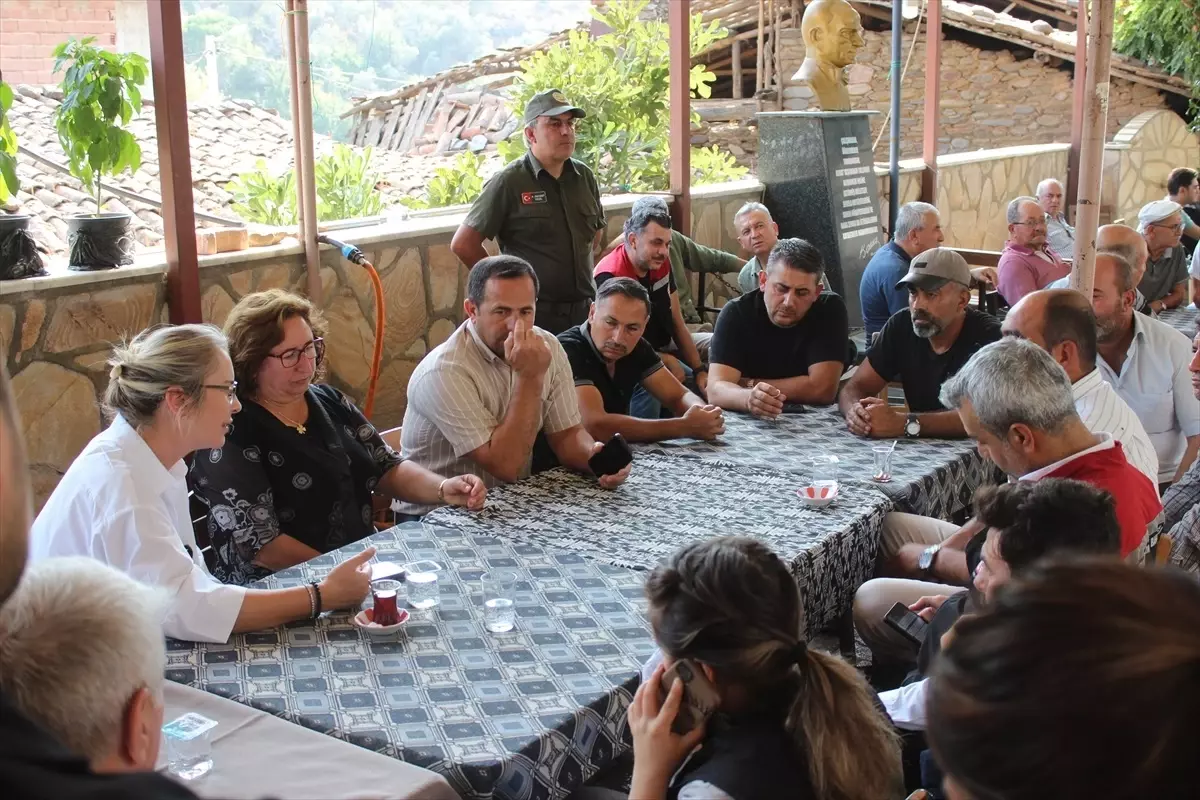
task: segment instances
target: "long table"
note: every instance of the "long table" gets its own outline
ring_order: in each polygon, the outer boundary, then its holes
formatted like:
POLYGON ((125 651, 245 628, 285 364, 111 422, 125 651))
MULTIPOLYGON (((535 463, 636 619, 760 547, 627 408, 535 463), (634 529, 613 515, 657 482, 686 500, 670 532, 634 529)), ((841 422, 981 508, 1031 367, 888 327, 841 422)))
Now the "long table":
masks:
MULTIPOLYGON (((822 454, 839 458, 841 478, 869 482, 874 472, 873 446, 891 442, 865 439, 850 432, 835 406, 798 409, 800 413, 787 413, 770 422, 741 413, 726 413, 726 433, 715 441, 675 440, 635 446, 640 453, 677 455, 699 460, 725 462, 747 467, 782 471, 806 477, 811 473, 813 457, 822 454)), ((999 481, 995 467, 981 458, 971 440, 907 439, 898 439, 891 460, 891 482, 871 484, 895 502, 899 510, 946 519, 969 506, 976 489, 999 481)))
POLYGON ((858 586, 872 576, 883 519, 894 503, 871 485, 857 480, 842 480, 837 501, 823 510, 805 507, 795 493, 803 481, 792 473, 711 459, 686 458, 643 450, 637 454, 630 478, 616 490, 601 489, 593 479, 560 468, 490 490, 486 507, 477 513, 444 506, 425 516, 430 523, 581 554, 604 564, 648 570, 685 544, 718 535, 733 534, 751 536, 764 541, 788 564, 800 587, 811 633, 838 619, 847 609, 858 586))
POLYGON ((1170 325, 1183 333, 1190 339, 1194 338, 1200 328, 1200 310, 1193 304, 1186 304, 1173 309, 1165 310, 1158 315, 1158 319, 1170 325))
POLYGON ((376 752, 426 768, 443 776, 467 800, 563 798, 629 747, 626 712, 639 679, 637 670, 654 649, 643 615, 642 574, 570 553, 427 524, 407 523, 257 582, 256 588, 281 588, 319 580, 335 565, 370 544, 378 547, 380 561, 434 560, 442 565, 439 607, 415 614, 397 638, 374 641, 353 625, 345 611, 263 632, 234 635, 228 645, 168 641, 168 679, 221 695, 376 752), (516 629, 504 635, 485 631, 479 575, 497 567, 518 573, 516 629))

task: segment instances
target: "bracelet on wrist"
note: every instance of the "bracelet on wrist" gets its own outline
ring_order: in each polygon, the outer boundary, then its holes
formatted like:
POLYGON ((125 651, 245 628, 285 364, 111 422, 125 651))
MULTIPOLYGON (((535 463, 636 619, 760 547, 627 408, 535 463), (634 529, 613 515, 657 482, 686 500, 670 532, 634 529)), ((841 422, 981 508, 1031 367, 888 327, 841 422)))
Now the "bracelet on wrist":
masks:
POLYGON ((319 617, 323 610, 322 597, 320 587, 318 583, 314 582, 310 584, 312 590, 313 600, 313 619, 319 617))
POLYGON ((446 502, 444 488, 449 479, 443 479, 439 485, 438 490, 438 498, 439 502, 446 502))
POLYGON ((316 596, 313 588, 315 584, 310 584, 305 587, 307 591, 310 604, 310 618, 316 619, 316 596))

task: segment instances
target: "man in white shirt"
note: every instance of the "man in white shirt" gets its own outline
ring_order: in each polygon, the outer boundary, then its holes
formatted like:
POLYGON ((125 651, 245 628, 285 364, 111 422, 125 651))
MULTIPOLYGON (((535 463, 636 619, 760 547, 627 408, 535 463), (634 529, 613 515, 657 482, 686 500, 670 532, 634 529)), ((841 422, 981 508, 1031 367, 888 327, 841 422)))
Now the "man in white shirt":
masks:
MULTIPOLYGON (((502 255, 482 259, 471 269, 464 306, 468 318, 451 336, 422 360, 408 383, 408 403, 401 432, 402 456, 428 468, 454 468, 456 474, 470 473, 480 477, 488 488, 529 475, 535 443, 540 432, 560 464, 581 472, 590 472, 587 461, 604 446, 594 440, 582 425, 570 364, 556 336, 533 325, 539 281, 531 266, 519 257, 502 255)), ((628 465, 619 472, 598 478, 601 486, 614 489, 630 474, 628 465)), ((433 507, 402 503, 401 513, 422 515, 433 507)))
MULTIPOLYGON (((1101 225, 1097 232, 1096 251, 1116 253, 1126 259, 1133 267, 1135 288, 1146 272, 1149 253, 1144 237, 1131 227, 1121 224, 1101 225)), ((1151 311, 1144 296, 1139 289, 1135 289, 1135 310, 1148 315, 1151 311)), ((1051 283, 1046 289, 1069 289, 1070 275, 1051 283)))
POLYGON ((1122 444, 1127 460, 1158 486, 1158 457, 1143 426, 1128 405, 1102 377, 1096 365, 1096 320, 1090 304, 1080 293, 1063 289, 1046 289, 1027 295, 1010 310, 1002 324, 1003 335, 1028 339, 1049 352, 1064 369, 1071 381, 1076 410, 1085 426, 1094 433, 1109 433, 1122 444))
POLYGON ((1194 252, 1190 267, 1190 285, 1191 297, 1194 305, 1200 309, 1200 246, 1198 246, 1194 252))
POLYGON ((1066 217, 1062 212, 1064 192, 1061 182, 1049 177, 1039 183, 1036 190, 1036 196, 1038 204, 1046 214, 1047 245, 1057 256, 1065 261, 1070 261, 1074 258, 1075 230, 1067 221, 1066 217))
POLYGON ((1097 320, 1099 368, 1104 379, 1111 384, 1141 420, 1158 454, 1160 487, 1172 483, 1186 473, 1200 449, 1200 403, 1193 394, 1188 366, 1192 346, 1185 335, 1159 320, 1133 312, 1133 272, 1130 263, 1118 255, 1103 253, 1096 257, 1093 305, 1097 320))

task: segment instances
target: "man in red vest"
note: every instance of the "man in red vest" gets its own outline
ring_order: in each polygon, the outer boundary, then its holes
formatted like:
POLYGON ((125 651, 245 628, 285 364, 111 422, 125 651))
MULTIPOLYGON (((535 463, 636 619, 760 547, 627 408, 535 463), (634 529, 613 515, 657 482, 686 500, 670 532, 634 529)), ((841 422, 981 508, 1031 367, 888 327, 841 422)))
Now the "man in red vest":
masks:
MULTIPOLYGON (((611 278, 625 277, 635 280, 648 291, 651 301, 651 312, 643 337, 660 356, 677 379, 685 383, 694 381, 695 387, 702 395, 706 391, 708 375, 682 314, 668 253, 672 232, 672 219, 659 208, 649 204, 636 204, 631 215, 624 225, 624 242, 599 262, 593 272, 597 288, 611 278)), ((631 416, 656 419, 662 411, 658 402, 646 392, 638 390, 630 404, 631 416)))

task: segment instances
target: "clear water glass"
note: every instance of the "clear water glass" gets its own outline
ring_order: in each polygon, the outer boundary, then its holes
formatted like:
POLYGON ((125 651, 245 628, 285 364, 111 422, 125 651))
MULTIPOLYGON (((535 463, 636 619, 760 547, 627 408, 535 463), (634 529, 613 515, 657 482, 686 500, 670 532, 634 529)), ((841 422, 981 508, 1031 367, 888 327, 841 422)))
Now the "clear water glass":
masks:
POLYGON ((829 486, 836 486, 839 478, 839 468, 840 462, 837 456, 826 454, 819 454, 811 459, 811 481, 813 486, 819 488, 829 486))
POLYGON ((437 606, 440 601, 438 572, 410 572, 406 574, 407 598, 409 605, 417 609, 428 609, 437 606))
POLYGON ((516 574, 505 571, 492 571, 481 575, 484 609, 484 625, 489 632, 500 633, 511 631, 515 626, 516 613, 514 600, 516 583, 516 574))
POLYGON ((192 781, 201 778, 209 773, 213 766, 211 735, 209 729, 195 734, 187 734, 182 737, 168 732, 165 735, 168 759, 167 768, 170 774, 184 781, 192 781))
POLYGON ((872 476, 873 481, 882 483, 890 482, 892 478, 890 461, 894 447, 891 445, 875 445, 872 449, 874 457, 874 472, 872 476))

